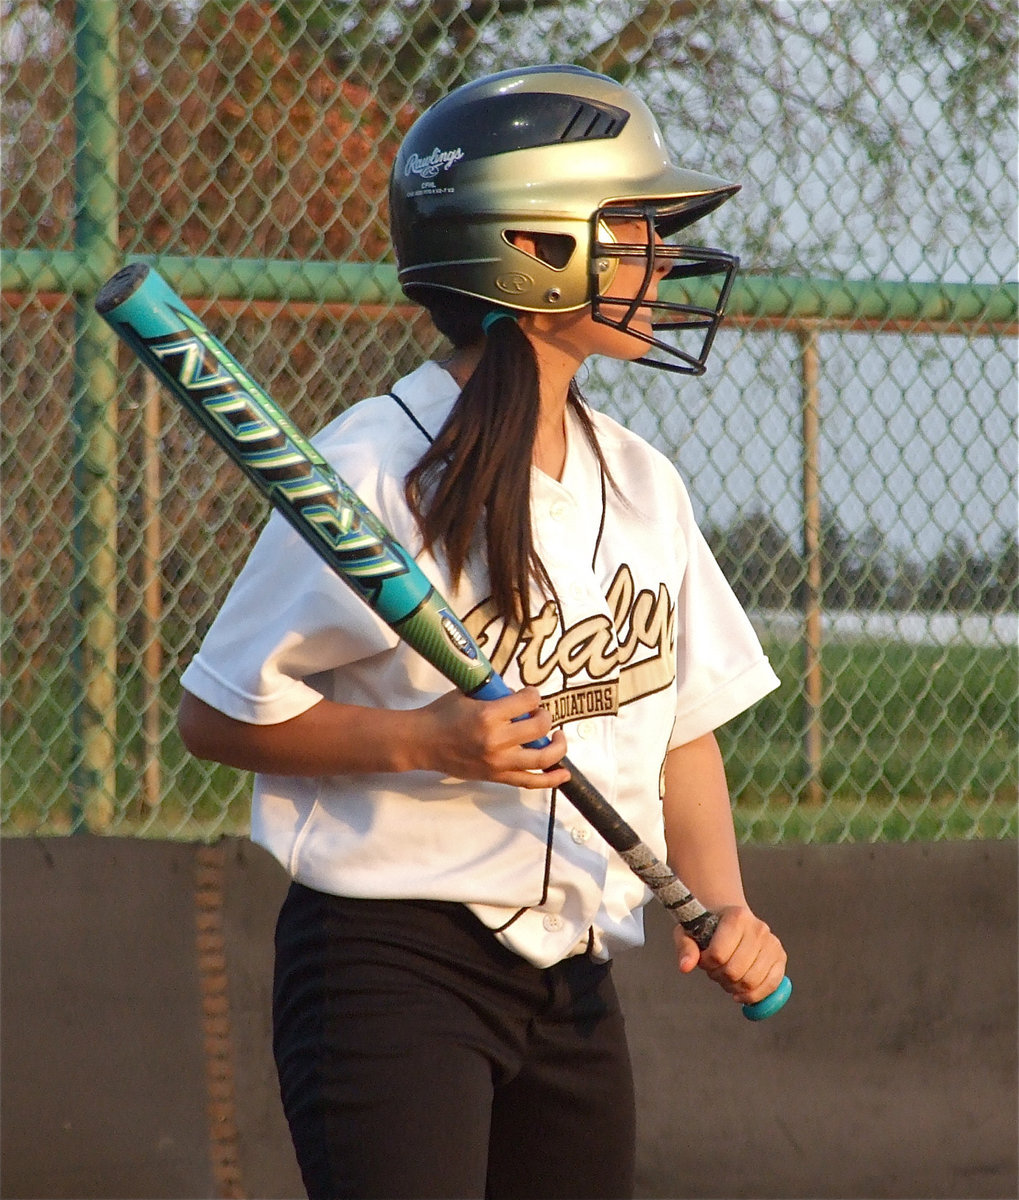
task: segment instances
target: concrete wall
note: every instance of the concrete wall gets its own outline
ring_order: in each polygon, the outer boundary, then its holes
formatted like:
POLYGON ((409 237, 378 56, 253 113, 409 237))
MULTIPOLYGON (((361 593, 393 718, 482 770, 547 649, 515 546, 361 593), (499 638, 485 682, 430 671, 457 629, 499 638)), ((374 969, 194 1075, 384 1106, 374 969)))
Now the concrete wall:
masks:
MULTIPOLYGON (((748 848, 742 854, 750 895, 789 946, 795 995, 781 1016, 754 1026, 703 977, 680 978, 673 968, 669 922, 655 906, 649 909, 649 946, 618 961, 617 975, 626 1006, 640 1098, 640 1197, 960 1197, 1017 1197, 1017 863, 1015 843, 949 843, 932 845, 748 848)), ((84 838, 45 841, 5 839, 1 845, 2 1195, 7 1198, 201 1198, 224 1194, 270 1199, 303 1197, 277 1099, 268 1039, 272 925, 287 882, 274 862, 244 840, 226 840, 213 851, 182 844, 84 838), (223 1031, 234 1074, 223 1071, 223 1031)))

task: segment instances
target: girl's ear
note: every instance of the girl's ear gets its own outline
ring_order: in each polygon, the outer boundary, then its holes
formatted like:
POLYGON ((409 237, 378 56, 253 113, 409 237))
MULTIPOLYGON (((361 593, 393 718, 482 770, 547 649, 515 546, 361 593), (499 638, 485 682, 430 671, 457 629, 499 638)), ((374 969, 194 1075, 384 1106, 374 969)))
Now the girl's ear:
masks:
POLYGON ((506 239, 516 248, 535 258, 539 258, 536 234, 514 230, 507 230, 505 234, 506 239))
POLYGON ((558 270, 564 268, 570 260, 576 248, 576 240, 569 235, 552 233, 539 233, 516 230, 506 230, 505 238, 516 248, 533 258, 558 270))

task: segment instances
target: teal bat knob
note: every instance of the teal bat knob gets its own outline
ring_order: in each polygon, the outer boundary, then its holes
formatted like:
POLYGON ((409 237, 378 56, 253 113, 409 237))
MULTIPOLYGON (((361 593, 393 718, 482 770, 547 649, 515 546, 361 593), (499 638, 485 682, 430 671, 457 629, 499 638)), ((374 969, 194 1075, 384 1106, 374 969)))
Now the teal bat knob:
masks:
POLYGON ((788 977, 784 976, 777 988, 768 996, 753 1004, 742 1005, 742 1013, 749 1021, 760 1021, 770 1017, 779 1011, 787 1002, 792 992, 792 984, 788 977))

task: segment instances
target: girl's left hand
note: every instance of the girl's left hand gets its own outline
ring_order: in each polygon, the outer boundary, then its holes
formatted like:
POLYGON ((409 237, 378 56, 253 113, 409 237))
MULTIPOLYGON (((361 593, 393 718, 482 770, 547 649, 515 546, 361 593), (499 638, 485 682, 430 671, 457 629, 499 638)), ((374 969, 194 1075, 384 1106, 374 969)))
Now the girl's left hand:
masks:
POLYGON ((707 948, 702 952, 681 927, 677 926, 674 935, 680 971, 687 974, 698 967, 742 1004, 756 1003, 772 993, 778 986, 786 972, 787 956, 781 943, 768 926, 747 907, 734 905, 720 909, 720 922, 707 948))

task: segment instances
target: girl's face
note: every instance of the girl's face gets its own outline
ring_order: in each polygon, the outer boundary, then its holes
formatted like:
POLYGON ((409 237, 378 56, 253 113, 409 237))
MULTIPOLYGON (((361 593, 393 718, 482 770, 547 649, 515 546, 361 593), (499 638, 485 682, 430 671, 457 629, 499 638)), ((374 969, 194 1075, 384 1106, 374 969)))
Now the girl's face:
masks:
MULTIPOLYGON (((672 264, 667 260, 657 257, 645 289, 649 258, 648 242, 649 232, 647 223, 631 218, 607 217, 599 230, 599 237, 604 241, 635 247, 630 254, 606 259, 605 283, 599 289, 602 296, 623 301, 631 301, 638 297, 649 302, 657 300, 659 281, 670 272, 672 264)), ((630 358, 639 357, 648 350, 646 344, 629 337, 626 332, 601 325, 607 331, 627 340, 619 343, 620 350, 625 346, 625 352, 619 353, 603 350, 596 352, 611 353, 613 357, 630 358)), ((652 309, 642 306, 634 312, 628 323, 631 328, 645 335, 651 335, 652 309)), ((606 304, 603 298, 603 306, 611 317, 621 319, 627 311, 626 304, 606 304)), ((655 244, 659 246, 665 244, 657 234, 653 234, 655 244)))

